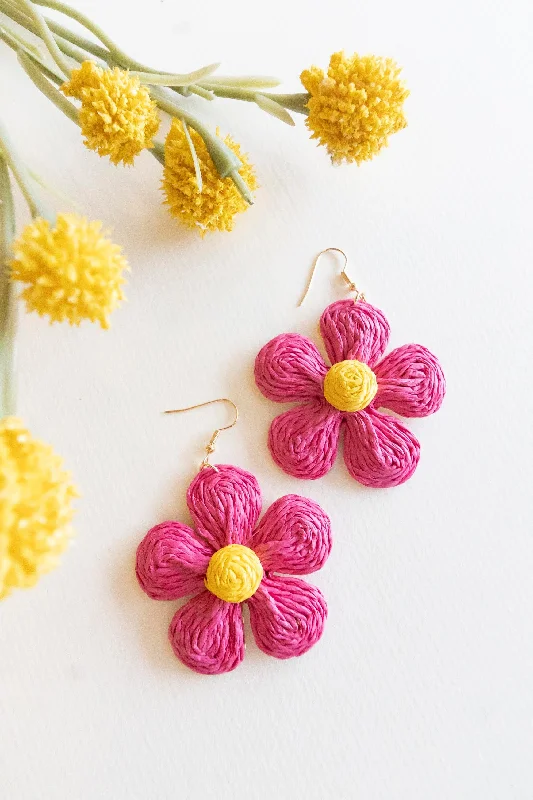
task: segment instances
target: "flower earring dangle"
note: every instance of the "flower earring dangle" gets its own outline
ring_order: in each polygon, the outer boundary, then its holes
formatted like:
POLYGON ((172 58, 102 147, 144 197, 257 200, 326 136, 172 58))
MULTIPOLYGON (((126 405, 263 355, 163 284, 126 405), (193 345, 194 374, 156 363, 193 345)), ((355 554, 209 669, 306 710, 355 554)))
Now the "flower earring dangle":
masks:
POLYGON ((283 659, 305 654, 322 636, 327 613, 326 603, 319 589, 297 577, 317 571, 325 564, 331 549, 331 529, 329 517, 314 501, 292 494, 279 498, 260 519, 261 495, 257 480, 253 475, 235 466, 209 463, 220 433, 236 426, 239 411, 231 399, 221 398, 194 406, 164 413, 179 413, 217 403, 229 403, 234 411, 234 419, 229 425, 216 429, 206 449, 206 455, 187 492, 187 503, 194 527, 175 521, 162 522, 151 529, 137 547, 136 572, 140 587, 153 599, 172 601, 191 596, 173 617, 169 630, 169 638, 175 654, 181 662, 200 674, 219 674, 234 670, 243 659, 245 650, 242 605, 248 605, 252 632, 258 647, 266 654, 283 659))
POLYGON ((320 318, 320 330, 331 365, 326 364, 315 344, 309 338, 293 333, 281 334, 270 341, 260 350, 255 363, 255 379, 258 387, 268 399, 278 402, 298 402, 297 406, 275 418, 270 427, 268 442, 273 459, 287 474, 304 479, 319 479, 331 469, 336 457, 341 429, 344 428, 344 459, 350 475, 358 482, 370 487, 386 488, 401 484, 411 477, 419 463, 420 445, 415 436, 394 416, 379 410, 385 408, 403 417, 423 417, 438 411, 445 395, 445 378, 437 358, 426 348, 417 344, 408 344, 397 348, 384 357, 390 334, 389 323, 381 311, 369 303, 346 273, 348 257, 339 248, 328 248, 317 255, 301 305, 309 292, 318 263, 324 253, 335 251, 345 257, 341 276, 355 296, 330 304, 320 318))

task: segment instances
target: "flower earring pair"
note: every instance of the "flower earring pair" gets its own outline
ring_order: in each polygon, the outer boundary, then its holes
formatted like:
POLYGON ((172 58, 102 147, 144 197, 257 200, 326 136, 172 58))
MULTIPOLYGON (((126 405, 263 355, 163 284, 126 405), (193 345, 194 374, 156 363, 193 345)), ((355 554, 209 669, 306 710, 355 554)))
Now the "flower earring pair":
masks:
MULTIPOLYGON (((202 674, 219 674, 233 670, 244 658, 244 638, 241 604, 248 604, 252 633, 261 651, 282 659, 305 654, 320 638, 328 612, 320 590, 299 578, 323 567, 332 546, 330 518, 315 502, 296 494, 286 495, 273 504, 258 523, 262 498, 256 478, 238 467, 209 463, 220 432, 236 425, 239 410, 227 397, 177 411, 184 411, 218 402, 229 402, 236 412, 232 424, 216 430, 206 448, 207 454, 186 495, 195 530, 179 522, 165 522, 151 529, 137 548, 136 572, 141 587, 153 599, 174 600, 193 595, 174 615, 168 634, 175 654, 185 665, 202 674)), ((264 346, 255 360, 255 381, 265 396, 275 401, 301 403, 272 421, 268 444, 275 463, 294 477, 316 479, 325 475, 335 461, 341 427, 345 427, 345 461, 350 474, 361 483, 375 487, 393 487, 410 478, 419 462, 420 443, 397 418, 379 411, 380 406, 407 417, 427 416, 440 408, 445 391, 445 379, 438 361, 424 346, 410 344, 396 349, 383 358, 389 336, 389 326, 382 312, 369 304, 346 274, 346 261, 341 274, 355 297, 328 305, 319 325, 332 366, 328 367, 312 341, 296 334, 281 334, 264 346)), ((305 296, 309 290, 320 254, 315 261, 305 296)))

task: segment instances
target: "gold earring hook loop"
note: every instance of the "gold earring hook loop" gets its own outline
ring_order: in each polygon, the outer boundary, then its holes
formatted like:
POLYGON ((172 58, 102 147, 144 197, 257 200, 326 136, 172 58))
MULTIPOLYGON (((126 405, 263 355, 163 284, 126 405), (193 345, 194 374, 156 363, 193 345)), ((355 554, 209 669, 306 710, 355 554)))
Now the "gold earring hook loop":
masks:
POLYGON ((206 455, 201 464, 201 469, 208 467, 216 470, 216 467, 210 464, 209 459, 211 455, 215 450, 215 446, 218 438, 221 432, 228 430, 234 427, 237 423, 239 416, 238 408, 234 402, 228 398, 219 398, 179 409, 167 410, 162 413, 169 414, 180 413, 204 407, 218 403, 228 403, 233 407, 234 413, 234 419, 230 424, 217 428, 214 432, 209 442, 206 447, 206 455))
POLYGON ((363 292, 360 292, 355 284, 348 275, 346 270, 348 262, 348 258, 345 252, 339 248, 335 247, 328 247, 318 253, 313 262, 309 279, 303 295, 298 305, 298 308, 302 306, 310 290, 320 258, 326 253, 331 252, 336 252, 340 254, 344 257, 344 265, 340 275, 348 286, 349 290, 356 293, 355 302, 359 300, 365 300, 365 296, 363 292))

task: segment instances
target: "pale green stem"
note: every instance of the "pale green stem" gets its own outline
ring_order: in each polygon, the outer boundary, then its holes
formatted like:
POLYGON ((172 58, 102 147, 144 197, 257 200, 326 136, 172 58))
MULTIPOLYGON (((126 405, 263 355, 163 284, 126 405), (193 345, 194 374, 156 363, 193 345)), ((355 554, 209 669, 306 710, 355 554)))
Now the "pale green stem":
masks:
MULTIPOLYGON (((61 85, 65 79, 63 73, 57 72, 45 63, 40 56, 40 52, 27 43, 4 23, 0 28, 0 37, 17 53, 21 48, 37 62, 42 72, 50 79, 54 81, 57 85, 61 85)), ((37 26, 23 14, 12 7, 8 0, 6 5, 6 0, 0 0, 0 10, 13 21, 20 25, 33 34, 39 36, 37 26)), ((54 37, 61 51, 66 55, 80 62, 87 58, 85 51, 65 40, 60 35, 55 35, 54 37)))
POLYGON ((130 71, 131 75, 137 77, 143 84, 164 86, 169 87, 187 87, 200 81, 212 74, 219 67, 219 63, 215 63, 190 73, 181 75, 177 74, 165 74, 152 72, 130 71))
POLYGON ((274 88, 280 84, 280 80, 274 77, 266 76, 214 76, 209 79, 210 84, 240 88, 259 89, 274 88))
MULTIPOLYGON (((33 0, 34 4, 58 11, 75 20, 92 33, 109 51, 116 60, 133 63, 132 59, 95 23, 82 13, 57 0, 33 0)), ((133 67, 135 75, 143 82, 151 85, 176 86, 187 86, 194 83, 211 74, 218 68, 219 64, 215 63, 207 66, 191 73, 181 75, 173 73, 164 73, 147 70, 141 65, 133 67)), ((31 0, 17 0, 21 2, 31 4, 31 0)))
POLYGON ((201 97, 206 100, 211 101, 215 100, 215 95, 211 92, 205 89, 196 83, 195 85, 191 85, 187 87, 189 94, 194 94, 201 97))
POLYGON ((3 23, 0 27, 0 34, 3 30, 7 32, 12 43, 19 47, 22 47, 25 51, 30 52, 39 59, 41 54, 38 48, 32 43, 20 35, 11 28, 3 23))
MULTIPOLYGON (((219 64, 212 64, 194 72, 182 75, 171 73, 161 73, 132 59, 115 45, 115 49, 111 52, 102 48, 86 39, 73 33, 66 28, 48 19, 42 17, 49 31, 54 31, 56 35, 53 38, 59 50, 79 61, 87 60, 87 52, 112 66, 117 65, 126 68, 143 83, 151 85, 160 85, 172 87, 178 90, 182 87, 186 87, 210 76, 218 68, 219 64), (75 47, 66 44, 64 40, 75 47), (78 58, 83 52, 83 58, 78 58)), ((0 10, 16 22, 44 40, 39 26, 19 9, 13 6, 10 0, 0 0, 0 10)), ((212 95, 200 87, 196 93, 208 99, 212 99, 212 95)))
MULTIPOLYGON (((105 55, 109 55, 108 51, 91 41, 71 31, 67 28, 52 20, 45 18, 48 28, 60 37, 68 41, 89 52, 97 57, 105 59, 105 55)), ((14 4, 13 0, 0 0, 0 10, 14 21, 31 32, 38 36, 39 35, 37 27, 28 16, 23 13, 18 6, 14 4)))
MULTIPOLYGON (((103 29, 82 13, 64 3, 54 0, 34 0, 35 4, 55 10, 76 21, 95 36, 118 60, 132 61, 126 53, 107 35, 103 29)), ((144 66, 138 63, 136 67, 144 70, 144 66)))
MULTIPOLYGON (((55 35, 55 39, 62 52, 79 63, 81 63, 88 58, 87 52, 78 46, 71 43, 60 36, 55 35)), ((96 63, 106 69, 108 65, 111 62, 109 54, 107 54, 108 61, 92 54, 92 59, 96 63)))
POLYGON ((0 119, 0 147, 3 153, 3 157, 11 170, 28 205, 33 218, 40 216, 53 221, 53 216, 46 209, 44 205, 36 195, 33 190, 31 178, 24 164, 18 155, 7 131, 0 119))
POLYGON ((20 38, 14 36, 12 31, 4 26, 5 27, 0 27, 0 38, 12 49, 17 53, 22 52, 26 53, 34 62, 38 64, 40 69, 49 79, 54 81, 59 85, 64 82, 64 78, 52 69, 46 65, 38 55, 34 54, 33 49, 27 49, 20 38))
MULTIPOLYGON (((256 97, 258 92, 250 89, 242 88, 211 83, 210 81, 202 81, 201 86, 219 97, 223 98, 234 99, 249 102, 256 102, 256 97)), ((308 115, 308 109, 306 106, 310 96, 306 93, 284 94, 261 92, 259 93, 285 108, 294 112, 308 115)))
POLYGON ((59 91, 46 79, 31 56, 19 51, 18 59, 25 71, 32 81, 41 92, 50 99, 52 103, 77 125, 79 125, 79 113, 76 107, 59 91))
POLYGON ((66 76, 70 75, 71 69, 69 64, 63 56, 54 38, 45 21, 43 16, 34 6, 31 0, 17 0, 19 6, 33 21, 37 27, 39 35, 45 44, 52 58, 58 67, 66 76))
POLYGON ((309 112, 307 105, 310 98, 310 93, 303 92, 305 93, 284 94, 270 93, 263 93, 265 96, 281 105, 288 110, 308 116, 309 112))
POLYGON ((14 372, 15 358, 16 312, 15 288, 9 274, 8 261, 12 254, 11 247, 15 233, 15 221, 14 206, 9 173, 5 160, 0 156, 0 419, 8 415, 14 415, 16 408, 16 396, 14 372))

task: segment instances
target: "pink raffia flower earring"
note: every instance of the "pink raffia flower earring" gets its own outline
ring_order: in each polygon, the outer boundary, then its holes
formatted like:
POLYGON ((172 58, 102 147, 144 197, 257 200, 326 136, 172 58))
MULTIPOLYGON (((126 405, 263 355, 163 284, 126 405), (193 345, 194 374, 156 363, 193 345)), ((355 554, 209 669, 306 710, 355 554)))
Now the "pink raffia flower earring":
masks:
POLYGON ((331 365, 327 365, 313 342, 298 334, 281 334, 265 345, 255 360, 255 379, 258 387, 267 398, 277 402, 299 402, 297 406, 275 418, 271 425, 268 444, 274 461, 288 474, 302 479, 319 479, 330 470, 336 458, 341 428, 345 430, 344 457, 349 474, 357 481, 366 486, 384 488, 399 485, 411 477, 419 461, 420 447, 418 440, 396 417, 378 410, 383 407, 403 417, 424 417, 440 409, 445 393, 445 378, 439 362, 431 352, 421 345, 409 344, 396 348, 383 358, 389 339, 390 327, 383 313, 367 302, 346 273, 347 259, 345 253, 337 248, 328 248, 317 255, 301 305, 308 294, 319 258, 324 252, 335 251, 344 255, 345 263, 341 275, 356 296, 330 304, 321 315, 320 330, 331 365))
POLYGON ((244 658, 243 603, 248 605, 252 632, 258 647, 267 654, 282 659, 303 655, 318 641, 322 634, 327 613, 326 603, 318 588, 293 576, 306 575, 320 569, 328 558, 331 548, 331 531, 329 518, 315 502, 297 495, 287 495, 277 500, 258 522, 261 510, 261 494, 256 478, 246 471, 230 465, 211 465, 209 460, 220 432, 234 426, 238 418, 238 409, 227 397, 167 413, 176 413, 219 402, 230 402, 236 414, 231 424, 216 430, 206 449, 207 454, 187 493, 187 503, 195 529, 177 521, 163 522, 150 530, 137 548, 136 573, 141 587, 152 599, 176 600, 193 595, 173 616, 169 631, 169 638, 175 654, 185 665, 202 674, 220 674, 235 669, 244 658))

